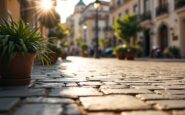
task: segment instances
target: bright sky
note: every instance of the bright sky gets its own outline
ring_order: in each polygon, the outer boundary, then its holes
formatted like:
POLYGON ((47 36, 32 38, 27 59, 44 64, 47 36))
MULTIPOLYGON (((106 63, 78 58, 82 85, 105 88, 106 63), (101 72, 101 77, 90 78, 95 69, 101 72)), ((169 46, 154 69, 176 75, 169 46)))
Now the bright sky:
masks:
MULTIPOLYGON (((72 14, 74 10, 74 6, 80 1, 78 0, 57 0, 57 8, 56 8, 58 13, 61 15, 61 21, 64 22, 65 22, 66 18, 72 14)), ((90 3, 96 1, 94 0, 83 0, 86 5, 90 3)), ((106 1, 111 1, 109 0, 103 0, 106 1)))

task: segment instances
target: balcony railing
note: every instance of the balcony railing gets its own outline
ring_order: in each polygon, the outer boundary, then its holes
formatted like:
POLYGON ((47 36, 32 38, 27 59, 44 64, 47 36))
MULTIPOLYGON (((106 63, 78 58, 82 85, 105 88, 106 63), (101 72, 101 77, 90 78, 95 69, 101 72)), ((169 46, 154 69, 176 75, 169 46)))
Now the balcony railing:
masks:
POLYGON ((184 7, 185 9, 185 0, 175 0, 175 9, 179 9, 184 7))
POLYGON ((160 16, 168 13, 169 11, 169 7, 167 3, 162 5, 161 5, 156 8, 156 16, 160 16))
POLYGON ((151 20, 152 18, 151 13, 152 12, 148 11, 146 12, 141 15, 140 16, 140 21, 142 21, 151 20))

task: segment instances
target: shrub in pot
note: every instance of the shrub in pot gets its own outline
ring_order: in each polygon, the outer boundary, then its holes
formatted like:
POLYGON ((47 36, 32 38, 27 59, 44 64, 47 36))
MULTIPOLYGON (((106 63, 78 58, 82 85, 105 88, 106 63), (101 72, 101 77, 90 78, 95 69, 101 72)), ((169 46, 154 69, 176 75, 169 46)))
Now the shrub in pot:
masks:
POLYGON ((178 47, 174 46, 171 46, 167 48, 163 51, 163 56, 169 58, 180 58, 181 57, 180 53, 180 49, 178 47))
POLYGON ((130 46, 126 48, 126 56, 127 60, 134 60, 137 54, 138 50, 138 48, 131 46, 130 46))
POLYGON ((123 45, 119 45, 121 46, 116 46, 118 47, 114 48, 113 54, 114 52, 114 56, 115 54, 117 58, 121 60, 124 59, 125 59, 126 49, 127 48, 123 45))
POLYGON ((84 43, 83 42, 80 46, 80 55, 83 57, 88 57, 88 45, 84 43))
POLYGON ((47 65, 55 64, 57 62, 58 58, 62 56, 62 52, 60 48, 56 47, 55 45, 50 43, 51 44, 47 44, 49 45, 47 46, 49 50, 49 53, 48 51, 46 55, 49 57, 50 60, 48 61, 44 61, 43 63, 44 65, 49 64, 47 65))
POLYGON ((45 61, 47 57, 42 54, 46 50, 45 46, 45 42, 37 31, 38 29, 30 26, 26 26, 24 22, 20 21, 17 25, 13 20, 7 21, 3 19, 2 20, 3 23, 0 24, 0 85, 8 86, 13 85, 27 85, 30 83, 31 77, 32 66, 36 55, 41 59, 45 57, 45 61))
POLYGON ((62 60, 66 60, 67 56, 68 56, 67 52, 62 49, 62 53, 61 56, 62 60))

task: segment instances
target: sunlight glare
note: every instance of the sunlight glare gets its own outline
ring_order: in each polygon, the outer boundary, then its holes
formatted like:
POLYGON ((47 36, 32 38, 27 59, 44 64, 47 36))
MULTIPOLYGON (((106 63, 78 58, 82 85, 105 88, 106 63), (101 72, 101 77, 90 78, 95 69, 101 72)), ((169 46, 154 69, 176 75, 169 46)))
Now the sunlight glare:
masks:
POLYGON ((52 6, 52 1, 50 0, 41 0, 40 4, 42 9, 46 11, 47 11, 51 9, 53 5, 52 6))

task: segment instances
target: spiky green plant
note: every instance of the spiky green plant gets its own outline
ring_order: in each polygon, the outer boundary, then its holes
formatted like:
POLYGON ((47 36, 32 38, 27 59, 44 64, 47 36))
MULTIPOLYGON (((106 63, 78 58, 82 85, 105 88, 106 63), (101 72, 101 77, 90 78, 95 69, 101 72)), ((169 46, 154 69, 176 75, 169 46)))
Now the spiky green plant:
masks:
POLYGON ((42 60, 48 60, 47 56, 45 55, 46 47, 45 48, 46 40, 45 42, 43 38, 42 40, 40 33, 39 35, 38 29, 31 26, 26 25, 23 21, 20 21, 18 24, 13 21, 12 19, 7 21, 8 20, 2 19, 0 26, 0 58, 2 63, 7 65, 17 54, 25 55, 29 53, 34 53, 42 60))

